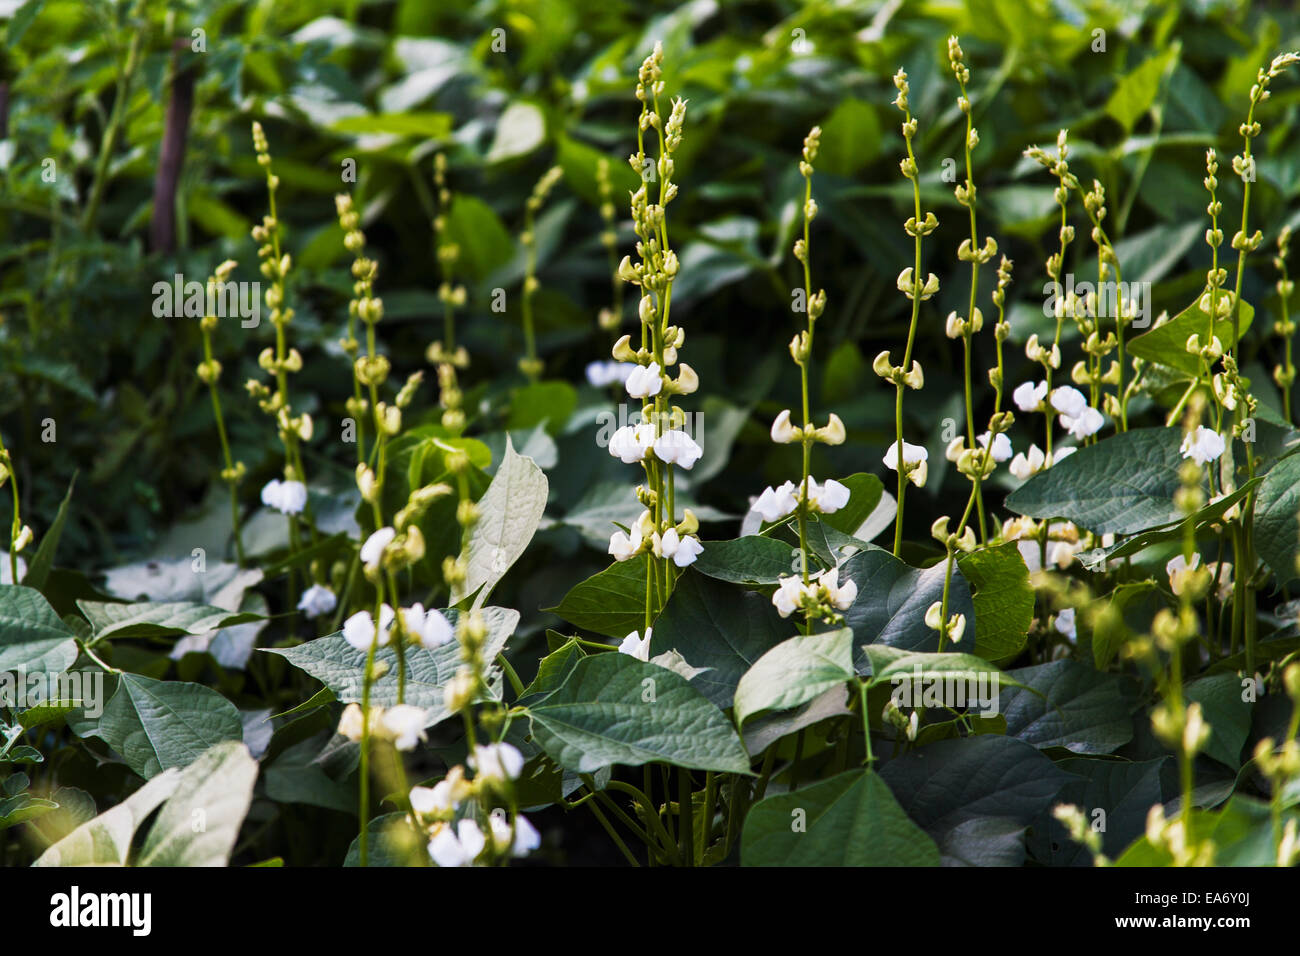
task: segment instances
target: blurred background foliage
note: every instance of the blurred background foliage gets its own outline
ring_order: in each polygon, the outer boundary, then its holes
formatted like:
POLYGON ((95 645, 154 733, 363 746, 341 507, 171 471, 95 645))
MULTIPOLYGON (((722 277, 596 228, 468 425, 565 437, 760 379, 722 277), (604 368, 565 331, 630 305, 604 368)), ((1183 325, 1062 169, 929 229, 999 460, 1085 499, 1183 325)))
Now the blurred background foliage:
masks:
MULTIPOLYGON (((463 249, 457 276, 469 293, 458 327, 474 363, 465 381, 470 431, 499 452, 506 432, 549 471, 551 523, 507 598, 535 632, 566 587, 602 566, 610 520, 634 508, 626 470, 591 440, 611 393, 585 384, 584 365, 607 356, 613 336, 595 325, 613 295, 595 178, 600 157, 609 159, 617 199, 619 255, 633 250, 625 196, 635 181, 635 70, 656 40, 665 46, 667 94, 690 100, 671 226, 682 263, 672 313, 690 333, 685 355, 703 381, 688 410, 703 412, 707 457, 685 492, 715 524, 705 535, 731 538, 752 494, 797 472, 796 450, 775 451, 765 433, 774 414, 797 401, 798 377, 785 348, 799 321, 789 306, 800 277, 790 251, 801 197, 798 148, 814 123, 824 129, 814 188, 813 282, 829 294, 814 364, 816 417, 835 409, 851 430, 846 445, 817 449, 816 475, 876 471, 892 433, 892 395, 868 368, 877 350, 902 347, 910 310, 894 279, 910 261, 910 187, 897 170, 903 147, 891 78, 900 65, 910 74, 925 203, 942 221, 924 252, 943 289, 923 310, 919 351, 928 387, 908 400, 908 436, 931 447, 931 497, 966 482, 944 471, 942 420, 961 420, 959 351, 942 335, 943 315, 965 307, 969 269, 955 254, 969 227, 944 178, 945 159, 961 165, 962 120, 945 52, 948 35, 960 35, 972 73, 980 225, 1014 261, 1013 343, 1043 329, 1044 260, 1057 241, 1051 178, 1020 153, 1069 129, 1073 172, 1104 183, 1125 278, 1155 283, 1155 310, 1180 311, 1204 285, 1204 149, 1216 145, 1226 169, 1256 70, 1280 50, 1300 47, 1300 18, 1289 3, 978 0, 969 3, 556 0, 298 0, 294 1, 0 0, 6 36, 0 67, 0 428, 19 463, 24 517, 42 534, 75 472, 81 472, 59 564, 91 570, 146 556, 188 554, 205 513, 224 520, 211 406, 193 371, 201 356, 197 320, 154 317, 153 284, 179 273, 201 281, 224 258, 240 260, 235 279, 257 279, 250 228, 265 213, 266 191, 248 130, 254 118, 265 124, 280 181, 280 212, 293 258, 291 339, 307 360, 293 384, 296 405, 318 419, 306 466, 319 494, 336 488, 348 513, 353 450, 337 439, 352 379, 339 346, 351 279, 331 196, 343 189, 356 195, 387 311, 380 330, 397 382, 420 367, 429 375, 413 423, 437 421, 436 385, 423 353, 443 329, 434 234, 433 157, 445 153, 452 196, 447 238, 463 249), (519 372, 523 201, 552 164, 565 174, 538 221, 541 384, 528 387, 519 372), (174 238, 157 241, 155 198, 168 111, 192 79, 193 103, 174 199, 174 238), (507 311, 492 312, 493 289, 506 290, 507 311), (54 419, 57 441, 42 441, 44 420, 54 419)), ((224 320, 216 336, 235 454, 249 465, 246 505, 279 467, 277 439, 242 387, 274 330, 224 320)), ((1283 223, 1299 224, 1300 154, 1294 147, 1300 86, 1282 81, 1265 107, 1252 219, 1271 245, 1283 223)), ((1257 321, 1245 348, 1247 371, 1265 394, 1279 347, 1257 321)), ((1244 293, 1268 320, 1277 314, 1270 255, 1254 256, 1244 293)), ((1071 271, 1095 276, 1095 254, 1076 203, 1071 271)), ((1240 183, 1225 174, 1219 194, 1232 230, 1239 212, 1240 183)), ((923 538, 934 508, 911 508, 911 538, 923 538)), ((1031 373, 1020 349, 1009 349, 1011 384, 1031 373)), ((989 315, 993 265, 983 273, 980 303, 989 315)), ((625 327, 635 326, 635 296, 625 295, 625 327)))

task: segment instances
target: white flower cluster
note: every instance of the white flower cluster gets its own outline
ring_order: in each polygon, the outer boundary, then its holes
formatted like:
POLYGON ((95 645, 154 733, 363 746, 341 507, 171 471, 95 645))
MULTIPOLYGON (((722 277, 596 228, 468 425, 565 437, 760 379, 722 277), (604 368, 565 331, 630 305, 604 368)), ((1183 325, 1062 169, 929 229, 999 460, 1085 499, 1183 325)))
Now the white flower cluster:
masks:
POLYGON ((674 527, 670 527, 661 534, 656 530, 653 515, 646 509, 632 525, 629 532, 617 531, 611 537, 608 551, 618 562, 627 561, 646 550, 653 553, 656 558, 669 559, 679 568, 684 568, 692 564, 703 550, 703 546, 693 532, 699 525, 690 509, 686 509, 684 521, 674 527))
POLYGON ((788 617, 797 610, 816 612, 827 607, 842 611, 847 610, 855 602, 858 591, 856 583, 851 580, 839 584, 838 569, 832 568, 811 575, 806 585, 800 576, 781 577, 777 590, 773 593, 772 602, 782 618, 788 617))
MULTIPOLYGON (((379 647, 388 646, 391 640, 391 632, 397 616, 393 608, 387 604, 381 604, 378 627, 370 611, 366 610, 359 611, 347 618, 343 625, 342 633, 346 641, 358 651, 368 652, 372 645, 379 647)), ((401 609, 402 627, 412 642, 429 649, 444 645, 453 639, 454 631, 449 621, 440 611, 431 608, 427 610, 418 602, 409 607, 401 609)))
POLYGON ((678 465, 687 470, 691 469, 702 456, 703 450, 685 430, 669 429, 659 433, 655 425, 648 423, 639 424, 623 426, 611 436, 608 448, 611 455, 628 464, 644 461, 652 454, 662 462, 678 465))
MULTIPOLYGON (((795 512, 804 496, 804 488, 790 480, 777 487, 767 487, 753 503, 752 510, 758 513, 765 523, 774 523, 795 512)), ((830 514, 846 506, 851 497, 848 487, 833 479, 829 479, 822 485, 810 476, 807 481, 806 498, 809 511, 830 514)))
POLYGON ((467 762, 476 772, 472 781, 466 778, 462 767, 456 766, 433 787, 416 786, 408 793, 414 822, 430 835, 426 851, 438 867, 463 867, 489 863, 504 857, 523 858, 541 845, 540 833, 521 813, 511 817, 499 806, 488 814, 486 832, 472 816, 455 817, 462 805, 473 797, 488 798, 494 793, 507 792, 522 772, 525 761, 520 751, 508 742, 476 745, 467 762))
MULTIPOLYGON (((401 704, 386 708, 372 706, 370 712, 370 733, 376 737, 390 741, 399 751, 411 751, 420 742, 426 739, 425 732, 427 714, 426 709, 410 705, 401 704)), ((359 742, 363 735, 364 714, 360 706, 352 702, 344 709, 338 728, 338 733, 352 741, 359 742)))
POLYGON ((1050 399, 1051 406, 1059 413, 1059 424, 1079 441, 1097 433, 1104 424, 1104 418, 1101 412, 1089 405, 1086 397, 1077 389, 1071 386, 1063 386, 1053 390, 1050 399))

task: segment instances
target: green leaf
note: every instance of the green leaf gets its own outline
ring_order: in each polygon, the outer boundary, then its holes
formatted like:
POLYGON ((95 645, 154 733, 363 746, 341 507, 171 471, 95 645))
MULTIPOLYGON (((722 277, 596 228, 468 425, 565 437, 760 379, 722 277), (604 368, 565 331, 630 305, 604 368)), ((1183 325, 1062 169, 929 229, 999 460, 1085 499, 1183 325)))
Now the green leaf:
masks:
MULTIPOLYGON (((618 562, 579 583, 568 592, 557 607, 545 609, 574 625, 608 637, 620 639, 632 632, 642 630, 645 625, 646 584, 648 556, 643 554, 626 561, 618 562)), ((658 609, 652 607, 652 620, 658 609)))
MULTIPOLYGON (((925 626, 924 615, 931 604, 941 600, 945 575, 944 562, 923 570, 914 569, 885 550, 873 548, 859 553, 846 560, 839 568, 839 581, 853 580, 858 589, 856 602, 844 613, 845 622, 853 631, 857 650, 856 663, 861 673, 865 662, 860 646, 871 644, 889 645, 908 650, 938 649, 938 632, 925 626)), ((949 597, 949 613, 962 613, 966 616, 967 634, 973 624, 978 626, 968 584, 958 568, 954 568, 949 597)))
POLYGON ((781 576, 788 576, 797 569, 798 548, 771 537, 759 535, 748 535, 741 538, 719 541, 710 541, 695 561, 693 569, 712 578, 746 586, 775 585, 781 576))
MULTIPOLYGON (((698 574, 691 567, 677 580, 673 594, 653 625, 652 652, 676 650, 693 666, 709 669, 691 679, 691 685, 717 706, 724 709, 731 707, 738 682, 760 657, 788 637, 794 627, 780 618, 768 598, 698 574)), ((706 554, 714 546, 711 542, 705 549, 706 554)))
POLYGON ((455 194, 447 219, 446 243, 458 245, 461 255, 457 262, 457 271, 463 270, 469 280, 480 280, 510 261, 515 252, 515 243, 496 212, 484 201, 472 195, 455 194))
POLYGON ((65 670, 75 661, 78 652, 73 633, 39 592, 33 588, 11 585, 0 585, 0 672, 16 671, 57 673, 65 670))
POLYGON ((594 206, 598 206, 601 201, 597 177, 598 166, 602 158, 607 161, 612 192, 616 196, 623 196, 635 191, 640 184, 639 177, 628 165, 625 158, 610 156, 561 132, 556 137, 557 156, 556 161, 563 169, 566 186, 594 206))
POLYGON ((1020 865, 1025 858, 1023 831, 1054 802, 1057 793, 1071 778, 1030 745, 1016 739, 992 735, 979 735, 967 738, 940 740, 890 761, 881 769, 881 775, 905 812, 937 842, 944 865, 1020 865))
POLYGON ((735 721, 740 726, 750 716, 766 710, 787 710, 801 705, 834 687, 854 679, 856 675, 853 666, 853 633, 848 627, 828 632, 790 638, 767 652, 746 672, 737 685, 734 700, 735 721))
POLYGON ((520 700, 539 694, 546 694, 558 688, 568 678, 577 662, 585 655, 577 639, 570 639, 539 661, 537 675, 520 696, 520 700))
MULTIPOLYGON (((343 703, 361 702, 366 653, 353 647, 338 632, 291 648, 265 648, 259 650, 281 656, 320 681, 343 703)), ((406 652, 407 669, 405 703, 427 710, 426 727, 450 716, 443 701, 444 687, 460 666, 460 645, 454 641, 434 649, 408 648, 406 652)), ((489 631, 482 650, 484 660, 494 660, 516 628, 519 618, 518 611, 488 606, 480 610, 489 631)), ((386 672, 371 684, 371 704, 392 707, 397 701, 397 668, 395 650, 389 646, 376 649, 375 660, 388 666, 386 672)), ((453 609, 444 612, 454 627, 459 613, 453 609)))
POLYGON ((1184 518, 1174 503, 1174 493, 1182 486, 1177 472, 1183 460, 1180 451, 1182 435, 1179 429, 1154 427, 1129 430, 1084 447, 1047 470, 1032 477, 1006 498, 1006 508, 1037 519, 1063 518, 1096 533, 1129 534, 1178 522, 1184 518))
POLYGON ((258 775, 258 765, 242 742, 230 741, 212 746, 183 771, 175 791, 160 812, 148 835, 140 854, 139 865, 173 867, 226 866, 251 802, 253 787, 258 775))
POLYGON ((124 866, 128 863, 133 835, 144 820, 178 788, 182 773, 177 769, 170 769, 154 777, 116 806, 79 826, 66 836, 51 846, 35 861, 34 866, 124 866))
POLYGON ((851 770, 794 792, 767 797, 753 807, 746 818, 741 841, 741 863, 745 866, 939 866, 939 851, 932 839, 911 821, 880 776, 868 770, 851 770))
MULTIPOLYGON (((1162 800, 1160 770, 1169 758, 1162 757, 1138 763, 1116 760, 1080 758, 1065 759, 1057 764, 1060 769, 1082 779, 1067 783, 1058 796, 1058 803, 1071 803, 1084 809, 1089 824, 1102 823, 1102 853, 1113 860, 1135 839, 1143 834, 1149 808, 1162 800), (1104 812, 1104 818, 1096 814, 1099 810, 1104 812)), ((1070 839, 1063 825, 1050 816, 1050 809, 1035 826, 1030 841, 1031 852, 1039 862, 1055 865, 1092 865, 1092 856, 1085 848, 1070 839)))
POLYGON ((23 37, 45 4, 45 0, 27 0, 14 11, 6 28, 6 47, 15 51, 23 37))
POLYGON ((1161 80, 1176 60, 1178 53, 1177 46, 1171 46, 1162 53, 1151 57, 1120 79, 1105 106, 1105 110, 1130 132, 1139 119, 1149 110, 1155 101, 1161 80))
POLYGON ((14 796, 0 799, 0 833, 9 828, 36 818, 57 809, 59 805, 53 801, 33 796, 25 791, 14 796))
POLYGON ((1137 707, 1136 698, 1119 675, 1101 673, 1086 665, 1068 659, 1009 671, 1010 676, 1025 686, 1039 692, 1040 696, 1015 688, 1008 690, 1003 697, 1003 713, 1007 722, 1006 734, 1023 740, 1039 748, 1062 747, 1079 754, 1109 754, 1133 739, 1132 713, 1137 707))
MULTIPOLYGON (((1132 355, 1176 370, 1191 378, 1198 378, 1202 372, 1200 356, 1186 352, 1187 339, 1195 333, 1204 345, 1210 316, 1199 307, 1200 293, 1195 301, 1171 320, 1132 339, 1127 346, 1132 355)), ((1226 351, 1235 345, 1232 316, 1215 319, 1213 333, 1226 351)), ((1244 300, 1240 304, 1240 331, 1243 337, 1254 319, 1254 308, 1244 300)))
POLYGON ((1297 513, 1300 509, 1300 455, 1291 455, 1277 463, 1264 477, 1257 494, 1254 516, 1254 541, 1259 555, 1273 572, 1279 585, 1287 585, 1299 576, 1296 565, 1297 555, 1300 550, 1300 523, 1297 519, 1297 513))
POLYGON ((1200 702, 1206 723, 1211 727, 1211 734, 1204 751, 1206 755, 1237 771, 1241 766, 1241 751, 1250 733, 1253 711, 1252 704, 1243 700, 1243 682, 1250 679, 1239 677, 1235 674, 1218 674, 1193 681, 1185 686, 1184 691, 1188 703, 1200 702))
POLYGON ((112 637, 119 638, 163 637, 184 634, 203 634, 225 627, 262 619, 261 615, 249 613, 235 613, 218 607, 187 602, 143 603, 129 604, 80 600, 76 603, 92 626, 92 632, 96 640, 112 637))
MULTIPOLYGON (((1192 810, 1192 827, 1198 838, 1211 840, 1216 846, 1213 865, 1222 867, 1241 866, 1276 866, 1270 804, 1242 794, 1234 794, 1221 811, 1192 810)), ((1167 847, 1154 848, 1143 835, 1131 845, 1116 862, 1116 866, 1167 867, 1175 864, 1167 847)), ((1290 811, 1283 814, 1282 826, 1290 820, 1300 821, 1300 814, 1290 811)))
MULTIPOLYGON (((371 820, 367 824, 368 843, 367 852, 367 867, 405 867, 415 865, 427 865, 426 851, 405 813, 397 812, 382 815, 371 820)), ((350 846, 343 865, 347 867, 360 867, 360 844, 357 836, 350 846)))
POLYGON ((26 731, 61 720, 68 714, 84 705, 84 701, 78 700, 44 701, 18 714, 17 718, 18 722, 26 731))
POLYGON ((54 521, 44 536, 22 582, 25 586, 40 590, 44 587, 52 568, 63 529, 66 523, 69 507, 76 479, 75 473, 58 510, 54 521))
POLYGON ((577 406, 578 392, 573 386, 563 381, 543 381, 528 384, 517 389, 511 397, 511 405, 506 424, 509 430, 522 430, 545 424, 547 433, 553 437, 560 434, 577 406))
POLYGON ((885 645, 867 645, 864 649, 871 673, 868 685, 874 687, 890 682, 897 686, 905 680, 925 679, 939 681, 953 680, 981 684, 981 675, 985 675, 983 682, 986 686, 991 678, 993 690, 998 690, 1000 685, 1019 686, 1019 682, 983 659, 971 654, 947 652, 942 653, 918 652, 885 645))
POLYGON ((975 612, 975 654, 990 660, 1010 658, 1018 654, 1024 646, 1028 630, 1033 621, 1035 593, 1029 579, 1029 573, 1015 541, 995 547, 983 549, 960 557, 958 563, 961 573, 975 590, 973 601, 975 612))
POLYGON ((879 153, 882 147, 881 128, 875 109, 871 104, 851 98, 844 98, 821 124, 822 130, 821 146, 817 159, 817 169, 840 176, 852 176, 872 161, 879 153))
POLYGON ((490 165, 530 153, 543 143, 546 133, 545 117, 540 109, 531 103, 521 100, 515 100, 503 111, 499 119, 493 141, 485 159, 490 165))
POLYGON ((1160 592, 1152 580, 1120 583, 1110 594, 1096 600, 1092 605, 1099 610, 1092 618, 1092 631, 1091 642, 1094 665, 1099 670, 1106 669, 1129 637, 1145 628, 1155 613, 1145 614, 1150 599, 1160 600, 1160 592), (1136 618, 1131 628, 1126 619, 1130 605, 1135 601, 1143 601, 1137 612, 1141 616, 1136 618))
POLYGON ((147 780, 170 768, 188 766, 212 746, 225 741, 241 741, 243 736, 242 722, 236 707, 218 692, 199 684, 175 681, 161 681, 131 673, 118 675, 117 687, 97 722, 78 723, 77 731, 80 736, 98 736, 123 757, 129 767, 147 780))
POLYGON ((725 715, 674 672, 620 653, 603 653, 580 660, 564 684, 540 703, 528 708, 536 743, 559 765, 576 773, 591 773, 614 764, 637 766, 656 761, 686 768, 750 774, 748 753, 725 715))
POLYGON ((1176 525, 1147 530, 1122 540, 1107 548, 1097 548, 1077 555, 1081 564, 1090 571, 1099 572, 1104 570, 1107 562, 1136 554, 1157 544, 1183 539, 1187 522, 1191 522, 1193 528, 1198 530, 1210 524, 1218 522, 1227 511, 1261 484, 1265 478, 1257 477, 1247 482, 1232 492, 1208 504, 1186 519, 1176 525))
POLYGON ((408 112, 401 113, 347 116, 334 121, 329 127, 333 132, 356 134, 381 134, 416 137, 420 139, 439 139, 448 136, 452 129, 452 116, 446 113, 428 112, 408 112))
POLYGON ((531 459, 518 455, 507 435, 505 456, 483 497, 478 502, 480 515, 472 530, 466 549, 466 578, 453 592, 452 603, 457 604, 473 594, 476 609, 483 605, 493 588, 525 550, 540 523, 548 495, 548 484, 545 474, 531 459))

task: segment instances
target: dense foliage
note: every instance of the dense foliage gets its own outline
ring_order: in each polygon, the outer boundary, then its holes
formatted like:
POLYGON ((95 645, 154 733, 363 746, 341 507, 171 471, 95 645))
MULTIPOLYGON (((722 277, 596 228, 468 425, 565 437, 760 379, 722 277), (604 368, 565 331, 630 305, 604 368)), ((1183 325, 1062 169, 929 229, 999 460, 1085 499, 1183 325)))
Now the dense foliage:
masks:
POLYGON ((288 865, 648 864, 653 865, 1293 865, 1300 856, 1300 612, 1287 590, 1300 578, 1300 430, 1294 426, 1294 290, 1287 259, 1300 191, 1300 16, 1279 4, 884 3, 332 0, 0 0, 0 487, 13 521, 0 540, 0 862, 288 865))

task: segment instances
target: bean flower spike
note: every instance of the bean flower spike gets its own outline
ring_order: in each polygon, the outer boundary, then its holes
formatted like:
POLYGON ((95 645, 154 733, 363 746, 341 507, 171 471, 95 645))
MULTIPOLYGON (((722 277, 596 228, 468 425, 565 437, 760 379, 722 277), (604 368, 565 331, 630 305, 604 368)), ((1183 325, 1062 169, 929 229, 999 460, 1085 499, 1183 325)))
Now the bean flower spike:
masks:
POLYGON ((655 559, 648 564, 644 638, 635 631, 619 650, 643 657, 647 654, 654 612, 671 590, 677 570, 690 566, 703 550, 696 515, 687 507, 680 521, 676 520, 674 468, 690 471, 701 458, 704 450, 686 429, 687 415, 672 399, 697 392, 700 380, 692 366, 677 361, 685 340, 685 329, 669 323, 672 286, 681 265, 669 242, 667 207, 678 195, 673 155, 682 144, 687 102, 675 98, 666 117, 661 109, 663 51, 658 43, 638 71, 636 97, 641 105, 637 131, 637 151, 629 156, 629 164, 641 178, 640 187, 632 194, 630 203, 638 262, 626 255, 616 268, 619 280, 639 288, 640 348, 633 348, 631 335, 622 335, 611 349, 614 361, 632 366, 609 371, 606 382, 621 380, 629 397, 642 402, 640 421, 620 428, 609 439, 608 452, 627 464, 641 464, 647 482, 635 491, 643 510, 629 527, 612 533, 608 551, 619 563, 649 552, 655 559), (646 140, 651 133, 658 142, 658 159, 653 162, 646 153, 646 140))
POLYGON ((847 610, 856 598, 858 588, 852 580, 840 585, 835 568, 811 574, 807 541, 807 519, 812 513, 831 514, 847 505, 851 494, 846 486, 831 478, 820 484, 810 473, 811 449, 815 443, 838 445, 845 441, 846 431, 841 418, 830 412, 826 426, 816 426, 811 419, 809 400, 809 378, 816 322, 826 308, 825 290, 812 293, 810 227, 818 209, 812 194, 813 163, 819 149, 821 130, 815 126, 805 138, 799 170, 804 180, 803 236, 794 243, 794 255, 803 268, 803 286, 793 297, 793 311, 805 313, 806 327, 798 332, 788 345, 791 356, 801 373, 802 425, 792 424, 790 408, 780 411, 769 430, 774 444, 799 444, 802 449, 802 471, 799 484, 790 481, 764 489, 751 506, 768 525, 796 515, 799 536, 798 574, 780 578, 771 600, 783 619, 798 610, 804 614, 806 630, 810 631, 812 619, 836 620, 840 611, 847 610))

